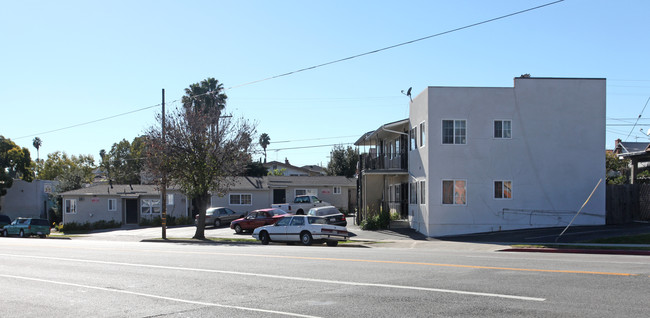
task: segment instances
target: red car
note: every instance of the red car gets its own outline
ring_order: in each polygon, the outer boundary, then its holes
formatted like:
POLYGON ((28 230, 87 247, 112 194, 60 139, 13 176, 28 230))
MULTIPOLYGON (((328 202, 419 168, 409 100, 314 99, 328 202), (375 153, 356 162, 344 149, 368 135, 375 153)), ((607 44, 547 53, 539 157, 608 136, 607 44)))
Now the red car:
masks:
POLYGON ((230 223, 230 228, 235 230, 238 234, 248 230, 252 231, 253 230, 258 227, 274 224, 274 223, 288 213, 280 209, 274 208, 269 208, 265 209, 255 210, 248 213, 246 217, 235 220, 230 223))

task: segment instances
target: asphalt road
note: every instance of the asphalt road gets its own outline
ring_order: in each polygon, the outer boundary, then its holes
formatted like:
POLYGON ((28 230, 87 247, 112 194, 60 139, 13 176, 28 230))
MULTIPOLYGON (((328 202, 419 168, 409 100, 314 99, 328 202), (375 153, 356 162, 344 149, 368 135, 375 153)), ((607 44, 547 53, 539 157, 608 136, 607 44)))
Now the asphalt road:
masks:
POLYGON ((631 256, 519 253, 500 253, 489 250, 466 249, 444 244, 435 249, 389 248, 366 248, 287 245, 196 244, 149 243, 124 240, 77 239, 0 238, 0 286, 3 290, 0 305, 4 317, 276 317, 287 316, 310 317, 419 317, 446 316, 473 317, 648 317, 647 288, 650 282, 650 261, 647 257, 631 256))

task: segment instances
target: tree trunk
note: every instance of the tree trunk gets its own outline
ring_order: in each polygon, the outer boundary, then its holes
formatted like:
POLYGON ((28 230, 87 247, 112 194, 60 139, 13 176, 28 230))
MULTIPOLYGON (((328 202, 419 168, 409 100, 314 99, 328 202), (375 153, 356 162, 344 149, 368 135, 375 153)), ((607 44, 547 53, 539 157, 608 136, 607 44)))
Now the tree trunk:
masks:
POLYGON ((196 200, 198 212, 198 221, 195 234, 193 238, 196 239, 205 239, 204 228, 205 230, 205 223, 206 211, 209 203, 210 197, 210 193, 205 193, 195 198, 196 200))

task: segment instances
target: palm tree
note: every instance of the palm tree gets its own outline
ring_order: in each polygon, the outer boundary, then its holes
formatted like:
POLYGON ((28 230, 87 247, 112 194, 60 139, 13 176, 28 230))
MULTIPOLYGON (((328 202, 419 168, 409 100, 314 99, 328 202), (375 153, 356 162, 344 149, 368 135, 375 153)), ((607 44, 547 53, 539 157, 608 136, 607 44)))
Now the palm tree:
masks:
POLYGON ((39 151, 41 144, 42 146, 42 141, 39 137, 35 137, 33 140, 33 145, 37 150, 37 163, 39 160, 39 151))
POLYGON ((187 109, 192 109, 195 111, 209 112, 210 111, 215 110, 219 113, 225 108, 226 104, 227 95, 223 93, 224 88, 222 83, 214 78, 207 78, 199 83, 191 84, 190 87, 185 89, 186 95, 182 97, 183 106, 187 109))
POLYGON ((41 145, 42 145, 42 141, 39 137, 35 137, 33 140, 33 145, 37 150, 37 155, 36 164, 37 162, 36 169, 36 174, 38 175, 39 154, 39 150, 41 145))
POLYGON ((271 140, 268 134, 266 133, 262 133, 259 139, 259 142, 262 147, 264 151, 264 163, 266 163, 267 159, 267 154, 266 150, 268 145, 270 144, 270 140, 271 140))

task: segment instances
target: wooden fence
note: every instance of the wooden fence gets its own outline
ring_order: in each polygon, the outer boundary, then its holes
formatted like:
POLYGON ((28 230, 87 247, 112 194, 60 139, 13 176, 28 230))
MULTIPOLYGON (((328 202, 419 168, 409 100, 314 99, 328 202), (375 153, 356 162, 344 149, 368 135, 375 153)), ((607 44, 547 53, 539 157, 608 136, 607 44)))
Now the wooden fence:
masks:
POLYGON ((650 184, 627 184, 625 185, 607 185, 606 196, 606 224, 620 224, 631 223, 637 221, 650 221, 650 184))

